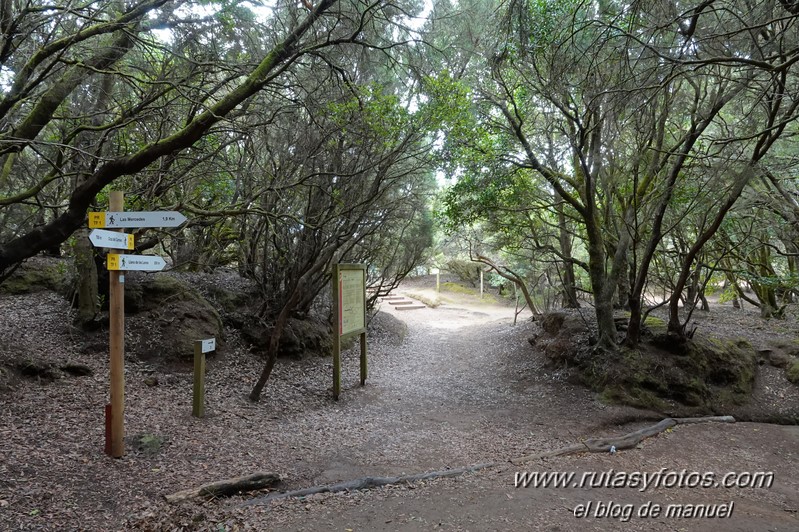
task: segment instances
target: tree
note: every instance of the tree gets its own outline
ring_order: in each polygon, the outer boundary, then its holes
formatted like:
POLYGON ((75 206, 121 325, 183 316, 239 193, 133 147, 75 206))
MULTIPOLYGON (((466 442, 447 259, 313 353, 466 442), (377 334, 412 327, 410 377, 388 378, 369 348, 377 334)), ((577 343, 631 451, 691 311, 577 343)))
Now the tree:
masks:
POLYGON ((687 231, 694 241, 681 259, 670 299, 669 331, 682 338, 686 330, 677 310, 700 253, 753 177, 768 170, 770 152, 797 118, 796 69, 797 15, 779 4, 762 3, 755 6, 733 0, 675 5, 590 4, 512 2, 504 20, 507 31, 485 44, 484 57, 491 58, 463 76, 471 112, 478 116, 476 134, 453 135, 450 153, 473 186, 474 195, 456 200, 455 214, 476 213, 476 218, 460 217, 461 222, 486 219, 497 207, 545 219, 560 210, 579 227, 573 233, 585 251, 599 334, 597 348, 612 351, 618 342, 613 317, 613 294, 626 292, 631 315, 624 342, 633 347, 639 341, 645 297, 654 257, 664 250, 665 238, 699 211, 707 213, 702 224, 687 231), (538 201, 513 201, 518 185, 531 172, 540 183, 538 201), (480 211, 468 210, 473 196, 486 204, 480 211))
MULTIPOLYGON (((125 176, 135 176, 146 169, 152 187, 158 187, 158 170, 150 166, 159 161, 168 168, 177 154, 198 142, 254 95, 276 82, 298 59, 309 52, 355 40, 357 35, 335 31, 339 13, 328 13, 337 0, 321 0, 314 10, 283 30, 263 57, 229 70, 223 62, 215 72, 203 68, 206 63, 188 58, 180 47, 203 39, 194 33, 203 20, 191 15, 183 20, 180 5, 161 0, 143 0, 124 8, 114 1, 54 9, 24 8, 4 11, 5 38, 0 57, 7 83, 0 106, 0 119, 5 124, 2 135, 0 186, 4 192, 0 202, 6 224, 0 238, 0 276, 23 259, 63 242, 84 223, 87 209, 106 186, 125 176), (68 97, 85 89, 96 75, 112 76, 105 87, 125 85, 125 91, 112 93, 106 106, 101 107, 102 125, 93 125, 91 114, 64 115, 68 97), (151 36, 155 28, 178 28, 190 26, 189 40, 178 42, 174 51, 151 36), (84 130, 99 134, 91 150, 79 145, 84 130), (73 178, 74 165, 64 166, 64 159, 86 158, 80 166, 80 182, 73 178), (30 203, 40 207, 39 221, 30 218, 30 203), (149 121, 168 114, 171 119, 149 121), (56 204, 44 203, 44 198, 52 198, 56 204)), ((218 17, 234 16, 237 5, 217 13, 218 17)))

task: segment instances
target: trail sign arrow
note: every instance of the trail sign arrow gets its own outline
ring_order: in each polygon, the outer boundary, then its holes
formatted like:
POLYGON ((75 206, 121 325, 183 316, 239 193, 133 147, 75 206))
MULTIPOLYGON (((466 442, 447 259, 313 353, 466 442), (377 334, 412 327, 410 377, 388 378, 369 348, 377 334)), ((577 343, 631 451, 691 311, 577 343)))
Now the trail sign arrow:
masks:
POLYGON ((166 264, 162 257, 150 255, 135 255, 113 254, 107 254, 107 270, 114 270, 154 271, 159 271, 163 270, 166 264))
POLYGON ((216 342, 214 338, 207 339, 201 340, 201 353, 207 353, 216 350, 216 342))
POLYGON ((134 235, 99 229, 93 229, 89 236, 90 240, 95 247, 111 248, 116 249, 134 249, 134 235))
POLYGON ((184 215, 176 211, 129 212, 107 212, 89 212, 89 228, 142 228, 165 227, 177 227, 183 224, 187 219, 184 215))

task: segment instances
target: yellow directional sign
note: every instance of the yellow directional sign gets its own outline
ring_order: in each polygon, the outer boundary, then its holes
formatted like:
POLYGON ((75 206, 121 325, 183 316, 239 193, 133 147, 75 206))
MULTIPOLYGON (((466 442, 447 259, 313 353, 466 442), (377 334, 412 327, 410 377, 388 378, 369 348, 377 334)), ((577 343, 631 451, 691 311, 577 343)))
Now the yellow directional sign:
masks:
POLYGON ((162 271, 167 264, 161 257, 149 255, 135 255, 113 254, 107 254, 107 269, 112 271, 119 270, 154 271, 162 271))
POLYGON ((144 228, 167 227, 177 227, 183 224, 187 219, 184 215, 176 211, 127 212, 89 212, 89 228, 144 228))
POLYGON ((105 227, 105 212, 89 212, 89 228, 101 228, 105 227))

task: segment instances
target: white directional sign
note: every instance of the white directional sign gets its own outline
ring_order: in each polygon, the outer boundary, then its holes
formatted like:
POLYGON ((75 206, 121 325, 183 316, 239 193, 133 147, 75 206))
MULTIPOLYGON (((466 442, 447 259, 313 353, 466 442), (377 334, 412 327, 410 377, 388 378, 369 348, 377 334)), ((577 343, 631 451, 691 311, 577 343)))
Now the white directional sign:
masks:
POLYGON ((207 353, 215 350, 216 346, 215 338, 201 340, 201 353, 207 353))
POLYGON ((156 211, 152 212, 89 212, 89 228, 140 228, 163 227, 177 227, 183 224, 187 219, 184 215, 176 211, 156 211))
POLYGON ((90 240, 95 247, 111 248, 116 249, 134 249, 134 237, 132 234, 128 234, 98 229, 93 229, 89 236, 90 240))
POLYGON ((147 271, 159 271, 164 269, 166 262, 160 256, 143 255, 107 254, 107 270, 124 270, 147 271))

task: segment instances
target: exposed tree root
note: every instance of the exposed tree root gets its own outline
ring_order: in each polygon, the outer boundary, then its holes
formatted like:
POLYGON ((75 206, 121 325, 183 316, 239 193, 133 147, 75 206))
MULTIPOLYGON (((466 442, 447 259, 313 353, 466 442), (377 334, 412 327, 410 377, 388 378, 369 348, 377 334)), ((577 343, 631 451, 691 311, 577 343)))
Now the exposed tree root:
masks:
POLYGON ((228 496, 243 492, 253 491, 271 486, 280 481, 280 477, 277 473, 266 472, 228 479, 207 484, 198 487, 180 491, 169 495, 165 495, 166 502, 175 503, 198 497, 213 497, 228 496))
POLYGON ((275 500, 308 496, 321 493, 334 493, 344 491, 362 490, 389 485, 407 484, 425 480, 458 476, 497 465, 497 463, 485 463, 462 468, 393 477, 367 477, 335 484, 308 488, 281 493, 275 493, 245 501, 241 506, 263 505, 275 500))
POLYGON ((694 418, 666 418, 655 425, 638 430, 619 437, 590 439, 578 444, 548 452, 529 455, 511 460, 512 464, 520 464, 544 458, 574 454, 582 452, 608 452, 613 448, 620 450, 633 448, 645 439, 656 435, 678 424, 691 424, 709 422, 721 422, 732 423, 736 420, 731 416, 710 416, 694 418))
MULTIPOLYGON (((613 446, 617 450, 635 448, 642 440, 656 435, 679 424, 691 424, 709 422, 721 422, 732 423, 736 421, 732 416, 711 416, 695 418, 667 418, 654 425, 618 437, 589 439, 581 443, 547 452, 530 455, 510 460, 511 464, 520 464, 540 459, 586 452, 609 452, 613 446)), ((331 493, 369 489, 383 486, 405 484, 426 480, 458 476, 505 463, 505 462, 479 464, 462 468, 393 477, 366 477, 330 485, 319 486, 286 492, 269 494, 246 501, 241 506, 263 505, 275 500, 308 496, 321 493, 331 493)))

